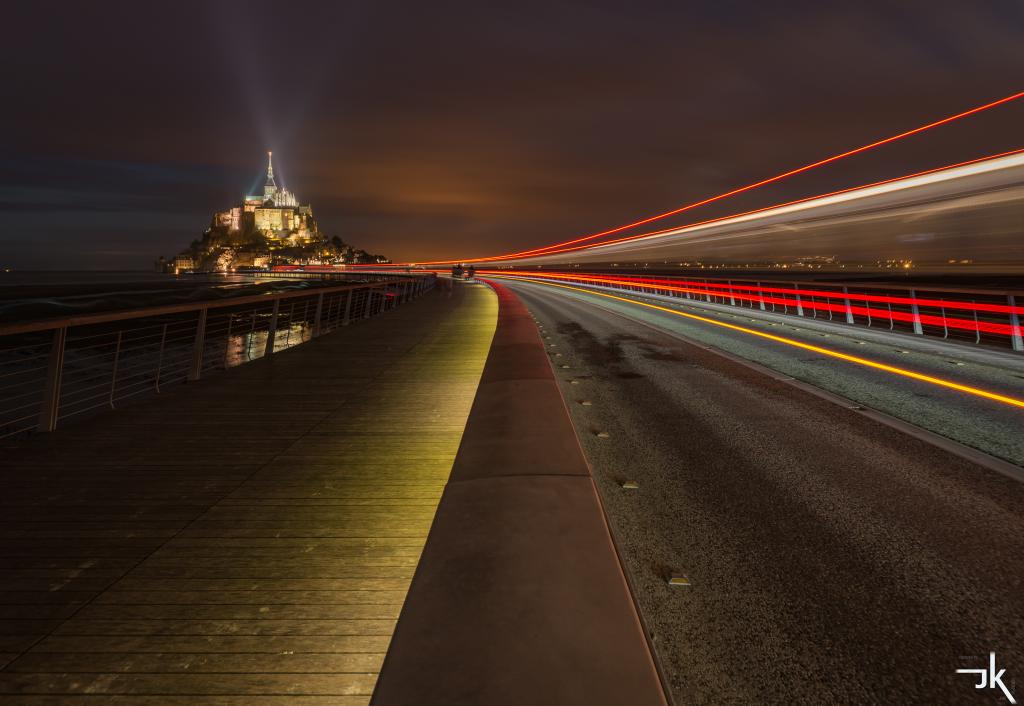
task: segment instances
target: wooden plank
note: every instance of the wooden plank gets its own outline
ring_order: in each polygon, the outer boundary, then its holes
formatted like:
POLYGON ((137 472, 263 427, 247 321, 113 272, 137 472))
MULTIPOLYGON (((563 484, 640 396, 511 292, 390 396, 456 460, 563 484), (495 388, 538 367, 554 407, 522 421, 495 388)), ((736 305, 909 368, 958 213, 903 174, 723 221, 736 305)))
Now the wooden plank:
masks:
MULTIPOLYGON (((202 695, 202 706, 368 706, 370 695, 339 695, 321 696, 299 695, 269 695, 248 694, 244 695, 202 695)), ((196 706, 197 702, 196 696, 165 694, 154 695, 138 694, 125 695, 105 694, 100 697, 104 706, 196 706)), ((0 695, 0 706, 79 706, 98 703, 96 698, 83 699, 82 695, 31 695, 20 693, 16 695, 0 695)))
POLYGON ((214 695, 261 694, 287 696, 294 695, 371 695, 376 679, 376 673, 363 674, 335 673, 278 675, 274 674, 180 674, 79 674, 17 673, 6 670, 0 674, 0 693, 65 694, 167 694, 214 695))
MULTIPOLYGON (((54 617, 68 617, 75 614, 82 619, 160 619, 190 619, 241 620, 265 618, 287 619, 397 619, 402 603, 380 604, 327 605, 321 604, 304 605, 282 604, 219 605, 215 604, 187 605, 178 604, 134 605, 106 605, 94 603, 83 607, 45 606, 54 617)), ((46 611, 36 608, 40 615, 46 611)), ((0 606, 0 615, 5 607, 0 606)))
POLYGON ((386 651, 390 636, 341 635, 337 636, 223 635, 207 636, 113 636, 91 635, 87 636, 51 635, 37 645, 31 653, 228 653, 279 654, 284 652, 299 653, 351 653, 364 652, 377 653, 386 651))
POLYGON ((230 620, 161 619, 153 620, 129 619, 105 620, 93 620, 81 618, 66 622, 57 629, 57 634, 85 636, 97 635, 116 636, 194 635, 199 636, 237 635, 279 635, 284 636, 313 635, 317 636, 368 635, 389 637, 394 630, 395 620, 351 619, 326 619, 320 617, 306 620, 284 619, 230 620))
POLYGON ((213 591, 132 591, 114 590, 104 593, 94 601, 93 605, 217 605, 223 604, 246 605, 250 604, 265 605, 281 604, 288 605, 356 605, 401 604, 407 591, 371 589, 366 590, 316 591, 305 590, 213 591))
POLYGON ((280 654, 200 653, 151 654, 127 653, 61 653, 57 654, 30 653, 23 656, 6 671, 17 673, 31 672, 86 673, 228 673, 251 674, 298 673, 366 674, 378 672, 385 653, 376 653, 280 654))

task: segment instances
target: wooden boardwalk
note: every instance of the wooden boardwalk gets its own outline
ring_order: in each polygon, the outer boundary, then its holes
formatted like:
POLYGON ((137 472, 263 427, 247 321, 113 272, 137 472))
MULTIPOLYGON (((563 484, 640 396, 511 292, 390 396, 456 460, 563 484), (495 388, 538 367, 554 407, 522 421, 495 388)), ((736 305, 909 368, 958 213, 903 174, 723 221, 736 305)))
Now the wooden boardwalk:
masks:
POLYGON ((367 703, 461 438, 495 328, 497 301, 487 287, 467 284, 431 294, 382 316, 200 383, 0 451, 0 704, 270 704, 347 706, 367 703))

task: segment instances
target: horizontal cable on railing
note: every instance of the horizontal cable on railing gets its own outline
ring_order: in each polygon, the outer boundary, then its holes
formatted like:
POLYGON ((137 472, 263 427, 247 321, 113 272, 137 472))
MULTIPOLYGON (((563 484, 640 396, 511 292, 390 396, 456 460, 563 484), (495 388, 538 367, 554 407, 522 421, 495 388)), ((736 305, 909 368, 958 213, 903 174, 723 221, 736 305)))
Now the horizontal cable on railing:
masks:
MULTIPOLYGON (((75 397, 100 389, 106 390, 110 390, 110 376, 109 373, 105 376, 104 382, 94 385, 62 390, 61 400, 63 405, 66 402, 73 402, 75 397)), ((100 395, 108 393, 100 392, 100 395)))
POLYGON ((0 380, 1 380, 33 372, 43 371, 47 370, 47 366, 40 366, 38 367, 25 369, 23 370, 16 370, 11 372, 0 374, 0 380))
POLYGON ((39 389, 33 389, 24 392, 9 394, 4 396, 5 402, 9 400, 13 400, 32 395, 39 396, 39 389))
POLYGON ((32 420, 36 420, 38 415, 29 415, 29 416, 8 422, 0 425, 0 439, 4 439, 29 432, 36 428, 34 423, 12 429, 7 428, 11 426, 32 420))
POLYGON ((2 410, 0 410, 0 414, 5 414, 3 415, 14 413, 24 409, 33 408, 39 409, 40 403, 38 400, 31 402, 12 407, 8 407, 2 410))
POLYGON ((0 361, 0 366, 9 365, 19 365, 36 360, 45 360, 49 357, 47 352, 43 352, 35 355, 17 357, 4 361, 0 361))

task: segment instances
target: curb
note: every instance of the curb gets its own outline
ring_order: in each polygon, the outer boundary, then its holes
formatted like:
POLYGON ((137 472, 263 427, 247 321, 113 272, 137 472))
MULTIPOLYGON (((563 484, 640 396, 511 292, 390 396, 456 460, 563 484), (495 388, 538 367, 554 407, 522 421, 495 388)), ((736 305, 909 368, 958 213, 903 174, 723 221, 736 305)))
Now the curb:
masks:
POLYGON ((482 705, 561 704, 665 706, 666 698, 595 487, 534 321, 520 300, 501 283, 491 282, 500 302, 497 327, 455 463, 400 616, 371 703, 380 706, 407 704, 482 705))

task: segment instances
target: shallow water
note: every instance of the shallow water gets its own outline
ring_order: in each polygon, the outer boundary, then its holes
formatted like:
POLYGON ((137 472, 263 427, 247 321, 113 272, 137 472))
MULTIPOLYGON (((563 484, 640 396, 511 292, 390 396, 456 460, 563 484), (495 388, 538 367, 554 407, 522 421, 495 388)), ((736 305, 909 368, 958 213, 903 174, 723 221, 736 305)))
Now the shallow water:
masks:
POLYGON ((322 285, 319 280, 261 278, 255 281, 251 275, 233 275, 203 274, 174 275, 151 272, 113 272, 82 271, 78 272, 0 272, 0 322, 9 323, 110 311, 128 310, 156 305, 211 300, 271 291, 310 289, 322 285))

